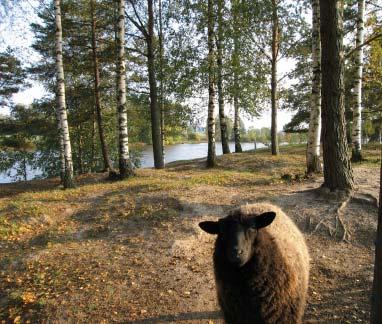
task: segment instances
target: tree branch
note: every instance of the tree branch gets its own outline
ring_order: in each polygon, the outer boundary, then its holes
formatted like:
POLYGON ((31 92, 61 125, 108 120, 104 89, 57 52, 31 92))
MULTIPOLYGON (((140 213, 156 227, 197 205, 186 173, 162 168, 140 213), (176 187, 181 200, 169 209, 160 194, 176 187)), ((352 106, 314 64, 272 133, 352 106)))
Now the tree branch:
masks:
POLYGON ((368 39, 358 46, 354 48, 345 54, 344 58, 346 59, 348 58, 355 52, 359 49, 367 45, 374 40, 380 37, 382 37, 382 32, 380 32, 373 36, 370 36, 368 39))
POLYGON ((149 36, 148 35, 148 33, 140 17, 136 8, 133 0, 128 0, 130 4, 131 4, 135 15, 138 20, 138 22, 133 19, 127 14, 126 15, 129 20, 140 30, 145 37, 149 36))
POLYGON ((134 48, 128 47, 126 47, 126 50, 137 53, 139 54, 147 57, 147 54, 146 53, 134 48))

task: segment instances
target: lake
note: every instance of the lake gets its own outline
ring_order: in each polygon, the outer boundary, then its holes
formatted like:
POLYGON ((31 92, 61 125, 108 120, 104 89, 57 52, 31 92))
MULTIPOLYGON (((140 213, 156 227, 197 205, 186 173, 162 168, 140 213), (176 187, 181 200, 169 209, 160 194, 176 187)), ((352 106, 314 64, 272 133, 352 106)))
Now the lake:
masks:
MULTIPOLYGON (((165 151, 165 162, 167 163, 180 160, 185 160, 201 158, 206 157, 207 153, 208 143, 203 143, 191 144, 185 143, 183 144, 178 144, 170 145, 166 146, 165 151)), ((154 166, 153 154, 151 144, 144 147, 142 152, 141 167, 144 168, 149 168, 154 166)), ((9 183, 13 180, 5 174, 0 172, 0 183, 9 183)), ((254 150, 254 143, 242 143, 242 147, 243 151, 254 150)), ((37 170, 29 170, 28 175, 28 181, 41 173, 37 170)), ((222 147, 220 142, 216 142, 216 155, 222 155, 222 147)), ((229 144, 231 152, 234 152, 234 142, 230 142, 229 144)), ((257 148, 265 147, 265 145, 261 143, 257 143, 257 148)))
MULTIPOLYGON (((183 144, 178 144, 166 146, 165 151, 165 162, 168 163, 180 160, 186 160, 193 159, 202 158, 207 156, 208 143, 204 143, 190 144, 187 143, 183 144)), ((142 156, 141 167, 145 168, 154 166, 153 154, 151 145, 147 145, 143 151, 142 156)), ((242 143, 242 147, 243 151, 254 150, 254 143, 242 143)), ((216 142, 216 155, 222 155, 222 146, 220 142, 216 142)), ((234 142, 230 142, 229 145, 231 152, 234 152, 235 146, 234 142)), ((257 143, 257 148, 265 147, 265 145, 261 143, 257 143)))

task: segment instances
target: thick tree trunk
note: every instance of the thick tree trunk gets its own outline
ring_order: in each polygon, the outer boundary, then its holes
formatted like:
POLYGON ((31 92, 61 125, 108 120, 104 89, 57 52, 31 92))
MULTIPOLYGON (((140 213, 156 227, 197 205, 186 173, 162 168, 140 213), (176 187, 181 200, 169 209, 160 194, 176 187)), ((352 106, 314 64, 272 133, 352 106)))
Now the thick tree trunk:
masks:
MULTIPOLYGON (((128 177, 134 175, 133 167, 129 156, 128 137, 127 116, 126 93, 126 83, 125 52, 125 0, 118 0, 118 21, 117 42, 118 57, 117 62, 117 73, 118 85, 117 94, 118 116, 119 138, 119 177, 123 179, 128 177)), ((115 174, 111 172, 110 176, 115 178, 115 174)))
POLYGON ((382 153, 381 155, 380 183, 379 208, 378 221, 376 237, 375 246, 374 276, 373 285, 371 309, 371 324, 378 324, 382 323, 382 153))
POLYGON ((159 5, 158 3, 159 9, 159 62, 160 68, 159 66, 160 74, 160 101, 161 123, 161 137, 162 153, 164 164, 165 162, 165 125, 164 102, 165 98, 164 89, 164 75, 163 71, 164 61, 164 44, 163 46, 164 38, 163 34, 162 7, 162 0, 159 0, 159 5))
POLYGON ((308 135, 307 154, 306 160, 307 164, 307 174, 321 172, 320 151, 321 121, 321 53, 320 30, 320 23, 319 0, 312 0, 312 62, 313 66, 312 89, 310 104, 311 108, 310 115, 310 119, 308 135))
POLYGON ((94 0, 90 0, 91 18, 92 42, 93 65, 94 79, 94 92, 96 113, 97 119, 98 129, 100 141, 104 164, 105 171, 109 171, 113 169, 105 139, 104 130, 103 120, 101 111, 100 94, 100 80, 99 65, 97 49, 96 26, 96 21, 94 4, 94 0))
POLYGON ((65 165, 64 179, 63 184, 64 188, 70 188, 74 187, 73 172, 73 167, 71 147, 69 132, 69 128, 67 118, 67 114, 65 96, 65 84, 62 54, 62 34, 61 13, 60 0, 54 0, 55 12, 55 24, 56 28, 55 35, 56 64, 57 82, 57 101, 58 105, 59 119, 61 126, 61 131, 63 143, 63 153, 65 161, 64 165, 65 165))
POLYGON ((277 132, 277 122, 278 98, 278 82, 277 77, 278 59, 280 40, 279 17, 278 19, 277 0, 272 0, 272 50, 271 73, 271 147, 272 155, 279 155, 279 150, 277 132))
POLYGON ((218 25, 218 34, 216 39, 217 55, 217 71, 218 75, 217 76, 218 96, 219 116, 221 135, 222 149, 224 155, 230 153, 228 138, 227 123, 224 108, 223 78, 222 76, 223 62, 222 39, 223 41, 223 13, 222 13, 224 5, 224 0, 218 0, 218 10, 217 15, 218 15, 217 19, 218 25))
POLYGON ((208 0, 208 60, 208 91, 209 95, 208 108, 208 148, 207 163, 207 167, 214 167, 216 164, 215 137, 215 121, 214 117, 215 107, 215 63, 214 40, 214 23, 213 4, 213 0, 208 0))
POLYGON ((348 153, 348 147, 346 139, 346 135, 344 109, 344 84, 343 39, 343 25, 342 21, 343 7, 343 2, 339 0, 320 0, 321 35, 322 53, 322 125, 323 147, 324 173, 324 182, 323 186, 328 188, 332 191, 337 190, 351 190, 354 185, 353 176, 348 153))
POLYGON ((365 0, 358 0, 358 10, 356 44, 355 58, 356 68, 356 72, 354 90, 354 97, 355 106, 353 110, 353 118, 352 141, 353 146, 352 149, 352 161, 356 162, 362 160, 361 146, 362 144, 362 135, 361 128, 362 120, 361 116, 362 104, 362 84, 363 62, 363 47, 359 46, 364 42, 364 24, 365 0))
POLYGON ((161 134, 161 119, 160 112, 158 104, 157 87, 155 67, 154 46, 154 21, 153 4, 153 0, 147 0, 148 8, 148 32, 146 36, 147 48, 147 54, 148 74, 149 78, 150 98, 151 121, 152 129, 152 139, 154 160, 154 164, 155 168, 159 169, 164 168, 164 160, 162 147, 161 134))

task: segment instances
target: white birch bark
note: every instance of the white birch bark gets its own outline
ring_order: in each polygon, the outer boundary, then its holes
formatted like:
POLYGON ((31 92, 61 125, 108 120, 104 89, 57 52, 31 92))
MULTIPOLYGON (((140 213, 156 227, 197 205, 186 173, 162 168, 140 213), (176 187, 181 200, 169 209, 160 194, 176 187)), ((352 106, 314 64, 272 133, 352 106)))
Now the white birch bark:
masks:
POLYGON ((117 90, 118 119, 119 139, 119 169, 121 178, 125 178, 133 174, 132 166, 129 155, 128 139, 127 116, 126 93, 126 78, 125 55, 125 0, 118 0, 118 28, 116 36, 117 38, 117 49, 118 53, 117 64, 117 73, 118 77, 117 90))
POLYGON ((209 94, 208 109, 208 116, 207 120, 208 128, 208 148, 207 163, 207 167, 212 167, 216 166, 215 136, 215 75, 216 68, 215 65, 214 38, 214 25, 213 4, 213 0, 208 0, 208 39, 207 37, 208 45, 208 90, 209 94))
POLYGON ((63 153, 65 161, 65 172, 63 184, 65 188, 69 188, 74 186, 73 177, 73 168, 71 147, 67 117, 67 113, 65 97, 65 84, 62 53, 62 32, 61 13, 60 0, 54 0, 55 12, 55 21, 56 25, 55 38, 56 53, 57 85, 57 95, 58 111, 60 124, 61 136, 60 140, 63 141, 63 153))
MULTIPOLYGON (((65 175, 65 168, 64 141, 62 134, 63 135, 62 131, 61 124, 60 114, 58 109, 56 109, 57 125, 58 129, 59 143, 59 147, 60 167, 60 173, 61 183, 63 183, 65 175)), ((58 103, 58 97, 56 94, 56 103, 57 107, 59 106, 58 103)))
POLYGON ((310 103, 311 108, 310 115, 310 119, 308 135, 307 156, 307 173, 321 172, 320 153, 321 120, 321 54, 320 31, 320 17, 319 0, 312 0, 312 60, 313 66, 312 85, 312 89, 310 103))
POLYGON ((361 135, 362 137, 361 129, 361 125, 362 121, 361 117, 362 105, 362 85, 363 63, 363 46, 359 46, 364 43, 364 20, 365 4, 365 0, 358 0, 357 30, 356 41, 356 50, 354 54, 355 56, 356 72, 354 89, 353 90, 355 106, 353 110, 353 120, 352 141, 353 145, 352 154, 352 161, 359 161, 362 159, 361 148, 361 135))

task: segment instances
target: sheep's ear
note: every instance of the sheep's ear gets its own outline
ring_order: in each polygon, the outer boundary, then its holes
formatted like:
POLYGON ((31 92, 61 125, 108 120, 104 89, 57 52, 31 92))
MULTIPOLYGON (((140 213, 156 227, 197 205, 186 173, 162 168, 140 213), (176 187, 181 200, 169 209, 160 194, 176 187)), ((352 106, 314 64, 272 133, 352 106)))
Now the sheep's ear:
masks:
POLYGON ((199 227, 204 231, 210 234, 218 234, 219 232, 219 227, 218 222, 210 221, 199 222, 199 227))
POLYGON ((258 216, 254 218, 253 218, 255 222, 254 222, 253 226, 259 229, 267 226, 271 224, 275 218, 276 217, 276 213, 274 212, 268 212, 261 214, 258 216))

